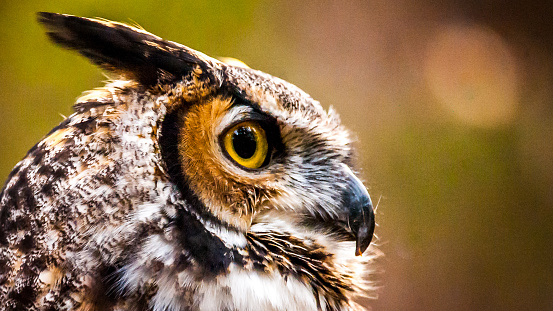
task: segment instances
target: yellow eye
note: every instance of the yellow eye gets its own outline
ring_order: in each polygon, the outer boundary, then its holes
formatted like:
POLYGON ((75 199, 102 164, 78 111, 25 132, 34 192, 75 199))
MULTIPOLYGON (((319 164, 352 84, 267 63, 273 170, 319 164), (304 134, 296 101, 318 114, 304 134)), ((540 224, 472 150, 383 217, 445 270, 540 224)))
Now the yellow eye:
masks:
POLYGON ((260 168, 265 162, 268 155, 268 150, 269 148, 265 131, 257 122, 251 121, 245 121, 234 126, 224 134, 223 141, 224 148, 230 157, 240 165, 246 168, 253 169, 260 168))

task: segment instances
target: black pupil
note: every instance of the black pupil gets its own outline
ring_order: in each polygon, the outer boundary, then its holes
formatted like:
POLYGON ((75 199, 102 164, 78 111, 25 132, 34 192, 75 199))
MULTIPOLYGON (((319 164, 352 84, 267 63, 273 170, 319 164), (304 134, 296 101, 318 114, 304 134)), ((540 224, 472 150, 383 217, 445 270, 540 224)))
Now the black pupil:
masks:
POLYGON ((235 151, 237 155, 244 159, 248 159, 252 157, 255 153, 257 145, 256 142, 255 135, 251 128, 247 127, 240 127, 233 132, 232 141, 233 146, 235 151))

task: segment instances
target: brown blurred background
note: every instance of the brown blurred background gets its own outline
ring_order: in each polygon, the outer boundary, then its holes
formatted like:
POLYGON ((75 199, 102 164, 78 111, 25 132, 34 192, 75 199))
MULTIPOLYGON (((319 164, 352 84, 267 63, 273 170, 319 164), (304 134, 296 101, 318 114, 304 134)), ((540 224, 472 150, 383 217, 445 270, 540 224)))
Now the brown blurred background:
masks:
POLYGON ((19 1, 0 3, 0 180, 4 180, 13 166, 33 144, 71 112, 71 104, 84 91, 101 85, 105 77, 84 59, 49 43, 35 18, 36 11, 51 11, 137 23, 151 32, 215 56, 233 56, 256 68, 293 82, 327 106, 332 105, 341 113, 343 122, 358 135, 360 160, 364 177, 375 202, 379 202, 377 215, 379 244, 386 255, 381 261, 380 298, 368 304, 375 310, 553 310, 553 2, 485 1, 316 1, 174 1, 51 1, 19 1))

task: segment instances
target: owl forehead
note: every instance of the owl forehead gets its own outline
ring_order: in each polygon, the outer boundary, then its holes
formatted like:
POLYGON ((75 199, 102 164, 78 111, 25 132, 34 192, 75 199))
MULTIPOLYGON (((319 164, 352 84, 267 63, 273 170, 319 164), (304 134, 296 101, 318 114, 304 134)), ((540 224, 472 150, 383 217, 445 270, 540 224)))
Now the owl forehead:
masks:
POLYGON ((303 137, 302 141, 309 141, 308 137, 329 146, 333 151, 350 153, 351 143, 349 131, 341 125, 340 117, 332 107, 328 112, 324 110, 319 102, 315 100, 308 94, 293 84, 264 72, 248 68, 229 66, 223 66, 222 71, 231 93, 263 112, 275 119, 280 126, 282 131, 294 136, 298 135, 303 137))
POLYGON ((248 101, 258 105, 261 110, 284 117, 290 117, 297 116, 302 118, 317 119, 325 119, 327 114, 321 106, 319 102, 315 101, 311 96, 296 86, 283 80, 260 71, 247 68, 228 66, 223 69, 228 80, 229 85, 234 92, 248 101))

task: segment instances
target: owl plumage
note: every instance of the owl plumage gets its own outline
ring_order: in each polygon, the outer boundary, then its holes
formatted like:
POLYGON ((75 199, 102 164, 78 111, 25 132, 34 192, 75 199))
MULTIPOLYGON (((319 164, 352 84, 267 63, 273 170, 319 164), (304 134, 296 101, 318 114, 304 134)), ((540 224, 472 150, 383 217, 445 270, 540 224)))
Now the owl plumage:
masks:
POLYGON ((375 294, 367 277, 378 251, 370 245, 374 228, 374 214, 368 193, 353 171, 354 157, 350 136, 333 110, 324 111, 318 102, 292 84, 258 71, 216 60, 182 45, 162 39, 139 29, 115 22, 50 13, 39 13, 39 21, 47 27, 49 37, 56 43, 79 52, 117 78, 103 87, 89 92, 76 101, 75 112, 44 137, 11 172, 0 197, 0 310, 362 310, 353 298, 375 294))

